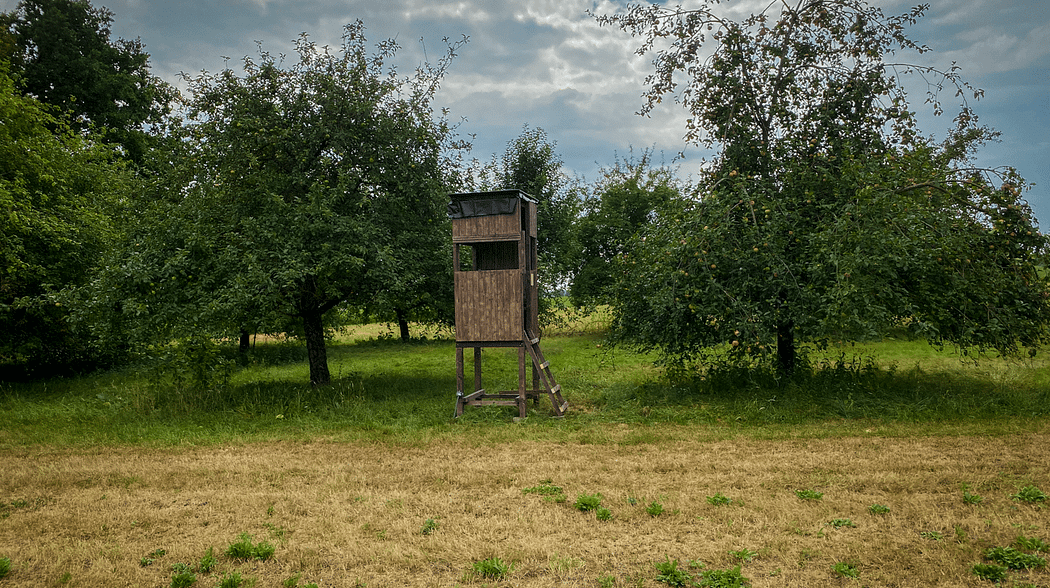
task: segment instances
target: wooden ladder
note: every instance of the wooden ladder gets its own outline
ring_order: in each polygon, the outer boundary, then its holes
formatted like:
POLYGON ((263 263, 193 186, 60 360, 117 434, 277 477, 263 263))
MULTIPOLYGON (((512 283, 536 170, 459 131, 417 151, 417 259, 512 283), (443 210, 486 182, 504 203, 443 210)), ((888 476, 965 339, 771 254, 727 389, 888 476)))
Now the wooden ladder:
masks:
MULTIPOLYGON (((550 368, 550 362, 546 360, 539 346, 540 338, 531 336, 527 331, 523 339, 526 350, 532 359, 534 370, 534 379, 538 373, 544 389, 552 401, 555 416, 560 417, 564 415, 569 405, 561 395, 561 386, 557 384, 550 368)), ((535 393, 541 392, 537 387, 535 393)))

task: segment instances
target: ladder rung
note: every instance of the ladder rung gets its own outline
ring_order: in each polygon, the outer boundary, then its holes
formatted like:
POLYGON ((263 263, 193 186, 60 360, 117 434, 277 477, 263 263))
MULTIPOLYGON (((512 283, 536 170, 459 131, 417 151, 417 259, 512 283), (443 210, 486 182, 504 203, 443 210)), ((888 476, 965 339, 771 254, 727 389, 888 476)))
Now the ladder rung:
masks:
POLYGON ((536 337, 537 338, 533 338, 529 341, 534 345, 540 342, 540 338, 536 337))
POLYGON ((550 391, 550 394, 556 394, 560 392, 561 388, 560 384, 556 384, 550 391))
POLYGON ((549 368, 551 362, 547 361, 543 361, 540 365, 539 363, 539 369, 543 370, 549 368))

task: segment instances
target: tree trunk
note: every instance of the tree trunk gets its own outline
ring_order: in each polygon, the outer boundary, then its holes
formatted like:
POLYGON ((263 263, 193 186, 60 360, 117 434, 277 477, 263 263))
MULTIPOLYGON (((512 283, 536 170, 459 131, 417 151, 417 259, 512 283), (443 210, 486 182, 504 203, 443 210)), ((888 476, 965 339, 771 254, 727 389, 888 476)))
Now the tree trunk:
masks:
POLYGON ((410 341, 410 337, 409 326, 406 314, 402 309, 399 308, 395 310, 400 333, 401 340, 406 343, 410 341))
POLYGON ((780 374, 786 376, 791 376, 795 370, 796 364, 796 352, 793 328, 793 322, 789 320, 790 321, 778 323, 777 328, 777 369, 780 374))
POLYGON ((250 332, 246 329, 242 328, 240 331, 239 346, 238 350, 241 355, 245 354, 249 351, 250 345, 250 332))
POLYGON ((316 309, 305 310, 302 317, 307 349, 311 384, 315 386, 328 385, 331 381, 327 360, 323 323, 322 319, 323 313, 316 309))

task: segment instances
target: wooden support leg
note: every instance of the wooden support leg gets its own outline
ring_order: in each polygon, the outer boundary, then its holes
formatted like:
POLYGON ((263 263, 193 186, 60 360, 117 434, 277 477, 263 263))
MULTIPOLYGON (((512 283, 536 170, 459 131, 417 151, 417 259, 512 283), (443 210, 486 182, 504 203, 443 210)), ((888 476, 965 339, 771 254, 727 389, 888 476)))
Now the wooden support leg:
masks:
POLYGON ((474 391, 483 390, 482 381, 482 347, 474 347, 474 391))
POLYGON ((464 358, 463 349, 457 346, 456 351, 457 375, 457 398, 454 416, 457 417, 461 416, 463 412, 464 384, 464 358))
POLYGON ((525 418, 527 413, 527 392, 526 369, 526 350, 524 346, 518 347, 519 365, 519 395, 518 399, 519 417, 525 418))

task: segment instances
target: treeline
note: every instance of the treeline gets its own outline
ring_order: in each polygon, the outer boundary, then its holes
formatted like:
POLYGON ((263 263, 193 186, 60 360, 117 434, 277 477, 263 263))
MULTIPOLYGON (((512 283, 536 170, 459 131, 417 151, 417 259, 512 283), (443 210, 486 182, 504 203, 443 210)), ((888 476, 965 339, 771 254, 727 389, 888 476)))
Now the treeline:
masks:
POLYGON ((911 68, 965 98, 945 141, 921 135, 897 71, 885 65, 894 52, 921 49, 904 34, 923 11, 888 17, 862 2, 784 4, 734 22, 711 4, 687 11, 640 4, 597 21, 635 34, 654 59, 643 112, 670 95, 690 110, 686 140, 712 147, 718 155, 685 180, 647 149, 616 160, 592 183, 565 175, 556 145, 542 129, 526 127, 504 152, 478 162, 434 95, 464 41, 447 42, 441 59, 402 76, 390 64, 398 49, 393 40, 370 44, 360 21, 345 26, 341 47, 324 51, 302 35, 290 65, 266 52, 245 59, 242 68, 188 78, 185 94, 152 75, 142 42, 111 38, 113 14, 84 0, 23 0, 13 12, 0 15, 0 352, 1 377, 43 377, 124 362, 143 353, 202 366, 223 339, 244 342, 253 333, 289 334, 306 341, 313 384, 329 382, 324 334, 347 315, 365 313, 398 323, 406 339, 410 321, 452 322, 451 237, 445 209, 450 192, 516 187, 539 199, 540 260, 547 303, 566 290, 576 307, 612 306, 616 342, 660 351, 674 368, 686 370, 712 360, 766 366, 788 375, 798 367, 807 344, 866 338, 902 327, 937 344, 953 344, 975 352, 1034 353, 1045 340, 1050 308, 1045 264, 1046 244, 1024 199, 1025 182, 1012 168, 978 169, 970 163, 973 152, 996 134, 979 124, 965 97, 980 97, 953 69, 911 68))

